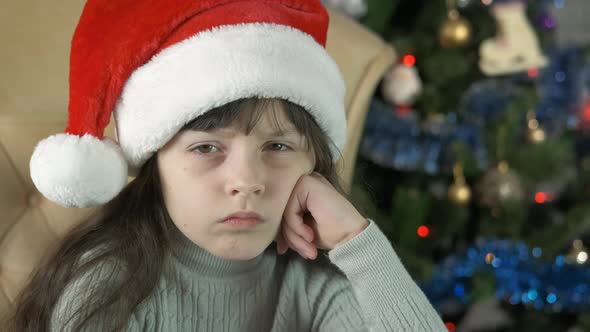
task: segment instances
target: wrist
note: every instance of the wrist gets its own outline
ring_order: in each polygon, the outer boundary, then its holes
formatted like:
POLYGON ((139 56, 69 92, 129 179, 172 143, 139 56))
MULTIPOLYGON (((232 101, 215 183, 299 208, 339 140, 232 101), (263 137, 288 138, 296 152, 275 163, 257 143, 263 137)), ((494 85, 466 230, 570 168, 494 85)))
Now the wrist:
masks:
POLYGON ((354 238, 365 230, 369 225, 370 224, 368 219, 363 217, 362 216, 359 223, 357 224, 361 225, 356 229, 350 232, 341 239, 334 247, 335 248, 339 247, 339 246, 343 245, 354 238))

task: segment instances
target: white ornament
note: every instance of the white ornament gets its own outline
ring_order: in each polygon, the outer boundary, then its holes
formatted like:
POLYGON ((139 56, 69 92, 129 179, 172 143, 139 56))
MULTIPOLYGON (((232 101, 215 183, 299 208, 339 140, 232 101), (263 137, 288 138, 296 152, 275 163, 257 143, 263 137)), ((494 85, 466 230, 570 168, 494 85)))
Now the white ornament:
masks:
POLYGON ((388 71, 384 77, 381 89, 382 94, 385 101, 391 104, 401 106, 409 106, 413 104, 422 91, 422 82, 415 67, 399 64, 394 66, 388 71))
POLYGON ((492 13, 498 25, 498 33, 495 37, 484 40, 480 46, 480 59, 479 66, 483 73, 491 76, 515 73, 525 71, 531 68, 540 68, 546 66, 547 62, 546 58, 541 52, 537 37, 526 16, 525 9, 525 5, 521 2, 510 2, 512 3, 498 4, 492 8, 492 13))

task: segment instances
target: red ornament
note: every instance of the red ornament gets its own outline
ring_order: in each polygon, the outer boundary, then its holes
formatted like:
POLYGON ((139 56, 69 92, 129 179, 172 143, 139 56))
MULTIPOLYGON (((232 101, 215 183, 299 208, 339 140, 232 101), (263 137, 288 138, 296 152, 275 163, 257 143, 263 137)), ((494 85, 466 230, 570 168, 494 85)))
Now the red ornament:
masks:
POLYGON ((456 328, 456 325, 455 324, 451 322, 447 322, 446 324, 445 322, 445 325, 447 328, 449 332, 454 332, 456 328))
POLYGON ((421 226, 419 226, 417 232, 418 236, 425 238, 429 235, 430 231, 428 227, 423 225, 421 226))
POLYGON ((530 78, 536 78, 538 76, 539 72, 539 70, 537 68, 533 67, 528 69, 527 73, 530 78))
POLYGON ((535 195, 535 200, 538 204, 542 204, 546 202, 547 196, 544 192, 537 192, 535 195))
POLYGON ((393 108, 396 114, 403 116, 407 115, 412 112, 412 107, 409 105, 399 105, 397 106, 393 106, 393 108))
POLYGON ((587 100, 584 104, 584 105, 580 113, 579 120, 579 128, 582 129, 586 130, 590 129, 590 100, 587 100))
POLYGON ((403 64, 406 66, 410 67, 415 65, 416 61, 416 59, 414 55, 408 54, 404 56, 403 60, 403 64))
POLYGON ((535 202, 539 204, 542 204, 547 203, 553 201, 555 195, 553 193, 549 192, 537 192, 535 195, 535 202))

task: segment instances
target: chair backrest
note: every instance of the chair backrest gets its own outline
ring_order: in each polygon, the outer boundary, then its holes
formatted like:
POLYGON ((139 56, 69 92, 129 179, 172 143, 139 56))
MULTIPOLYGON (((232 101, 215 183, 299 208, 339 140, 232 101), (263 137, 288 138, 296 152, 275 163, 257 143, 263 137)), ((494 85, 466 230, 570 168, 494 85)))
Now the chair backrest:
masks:
MULTIPOLYGON (((3 60, 0 65, 3 78, 0 82, 0 319, 10 313, 14 299, 49 246, 57 241, 76 223, 83 217, 92 212, 88 209, 69 209, 61 207, 47 200, 36 191, 29 176, 29 161, 33 148, 38 141, 52 134, 63 132, 66 126, 67 116, 69 45, 76 23, 84 4, 83 0, 61 1, 59 5, 51 1, 18 0, 6 2, 0 15, 0 19, 14 30, 0 29, 0 38, 4 45, 3 60)), ((350 184, 358 146, 370 100, 376 87, 384 73, 395 60, 395 54, 392 48, 360 24, 334 10, 329 9, 331 18, 327 48, 341 68, 347 84, 346 107, 348 122, 348 142, 340 162, 341 174, 346 187, 350 184)), ((113 137, 114 132, 112 123, 107 132, 113 137)))

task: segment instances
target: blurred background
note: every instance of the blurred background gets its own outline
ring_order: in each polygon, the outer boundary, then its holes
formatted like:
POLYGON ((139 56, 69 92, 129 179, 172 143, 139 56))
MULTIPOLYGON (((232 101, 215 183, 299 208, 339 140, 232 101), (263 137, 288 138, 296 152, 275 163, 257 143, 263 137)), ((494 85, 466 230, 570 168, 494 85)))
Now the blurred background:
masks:
MULTIPOLYGON (((321 0, 354 20, 350 22, 332 15, 331 48, 347 79, 348 95, 355 142, 346 155, 355 160, 344 167, 353 174, 352 197, 357 206, 380 225, 408 269, 442 317, 449 331, 590 331, 590 264, 587 257, 590 246, 590 7, 590 0, 321 0), (362 132, 356 159, 356 123, 362 132), (374 90, 373 75, 379 75, 387 68, 374 90), (379 40, 364 33, 367 29, 380 36, 379 40), (365 118, 367 95, 370 106, 365 118)), ((80 216, 90 212, 59 208, 39 196, 29 180, 28 162, 32 148, 39 139, 64 130, 66 119, 68 55, 70 38, 85 0, 72 0, 56 3, 28 1, 3 2, 0 34, 5 43, 2 59, 4 77, 0 84, 0 317, 9 308, 20 286, 50 244, 57 240, 80 216)))
POLYGON ((499 0, 324 0, 378 34, 396 49, 400 59, 383 77, 373 98, 364 129, 354 173, 353 198, 356 204, 366 209, 365 214, 375 219, 392 242, 403 261, 441 315, 449 331, 590 331, 590 266, 587 259, 590 242, 590 25, 590 0, 503 1, 499 0))

